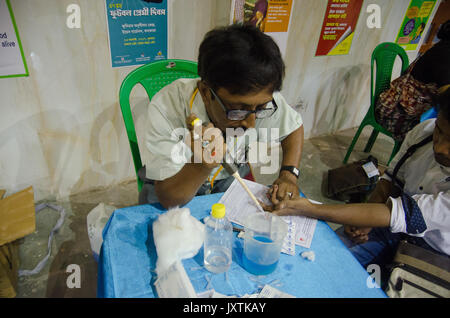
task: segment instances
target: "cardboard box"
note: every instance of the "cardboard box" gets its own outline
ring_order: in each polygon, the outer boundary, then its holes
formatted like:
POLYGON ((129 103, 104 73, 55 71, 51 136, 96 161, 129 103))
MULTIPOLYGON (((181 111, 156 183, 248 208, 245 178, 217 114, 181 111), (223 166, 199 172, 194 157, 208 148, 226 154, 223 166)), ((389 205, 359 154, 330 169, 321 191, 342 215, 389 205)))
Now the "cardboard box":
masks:
POLYGON ((0 298, 11 298, 16 296, 17 283, 18 279, 19 257, 19 243, 17 240, 35 231, 35 215, 34 196, 32 186, 2 200, 5 190, 0 190, 0 298))
POLYGON ((12 298, 16 296, 17 285, 18 279, 19 257, 19 250, 18 252, 19 244, 18 240, 10 243, 0 246, 0 298, 12 298))
POLYGON ((0 246, 25 236, 35 231, 35 217, 34 196, 32 187, 30 187, 1 200, 0 201, 0 246))

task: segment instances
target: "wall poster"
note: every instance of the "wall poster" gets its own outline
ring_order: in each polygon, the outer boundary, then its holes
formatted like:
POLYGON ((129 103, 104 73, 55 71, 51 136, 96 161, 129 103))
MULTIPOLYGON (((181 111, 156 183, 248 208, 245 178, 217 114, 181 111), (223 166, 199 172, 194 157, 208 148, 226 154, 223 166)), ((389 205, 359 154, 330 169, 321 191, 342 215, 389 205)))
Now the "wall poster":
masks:
POLYGON ((158 60, 167 59, 168 53, 168 19, 167 0, 130 0, 126 1, 118 0, 106 0, 106 10, 110 50, 112 67, 116 67, 138 65, 146 64, 158 60))
POLYGON ((19 35, 11 6, 9 0, 0 0, 0 74, 0 78, 13 77, 28 76, 28 70, 19 35))
POLYGON ((395 42, 401 46, 408 51, 412 51, 416 50, 421 39, 424 34, 423 32, 437 0, 411 0, 411 1, 406 13, 399 31, 395 42))
POLYGON ((344 55, 349 53, 351 46, 356 26, 360 13, 363 1, 364 0, 328 0, 328 2, 317 48, 315 56, 336 55, 344 55))
POLYGON ((237 23, 250 24, 255 26, 265 33, 271 36, 278 45, 283 55, 285 54, 287 43, 291 12, 293 0, 233 0, 231 10, 230 23, 237 23))

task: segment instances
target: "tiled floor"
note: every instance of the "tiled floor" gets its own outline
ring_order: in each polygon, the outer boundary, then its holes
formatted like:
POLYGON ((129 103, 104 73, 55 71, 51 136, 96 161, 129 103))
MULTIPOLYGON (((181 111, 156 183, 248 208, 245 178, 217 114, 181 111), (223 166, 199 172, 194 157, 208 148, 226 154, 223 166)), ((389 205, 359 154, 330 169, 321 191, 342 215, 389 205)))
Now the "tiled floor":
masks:
MULTIPOLYGON (((87 232, 86 219, 87 214, 96 206, 102 202, 119 208, 127 206, 136 205, 138 196, 136 182, 131 180, 112 187, 75 194, 61 201, 47 201, 64 208, 66 213, 64 223, 60 229, 54 236, 51 248, 51 254, 47 263, 38 274, 19 277, 18 297, 96 297, 97 277, 97 264, 92 254, 87 232), (68 288, 67 282, 72 272, 65 272, 70 264, 79 265, 81 277, 81 288, 68 288)), ((314 200, 326 203, 336 202, 323 197, 321 190, 322 178, 324 172, 342 165, 342 161, 355 131, 351 129, 332 135, 313 138, 305 141, 301 166, 301 176, 298 184, 306 196, 314 200)), ((47 208, 37 214, 36 232, 21 240, 20 253, 21 269, 32 269, 47 253, 48 236, 59 217, 59 213, 47 208)), ((388 138, 380 135, 371 153, 378 159, 381 165, 386 163, 393 146, 392 141, 388 138)), ((361 152, 367 141, 370 130, 366 129, 360 138, 350 158, 349 162, 364 158, 369 155, 361 152)), ((255 179, 262 184, 271 184, 277 175, 262 175, 255 169, 255 179)), ((340 225, 329 224, 334 229, 340 225)))

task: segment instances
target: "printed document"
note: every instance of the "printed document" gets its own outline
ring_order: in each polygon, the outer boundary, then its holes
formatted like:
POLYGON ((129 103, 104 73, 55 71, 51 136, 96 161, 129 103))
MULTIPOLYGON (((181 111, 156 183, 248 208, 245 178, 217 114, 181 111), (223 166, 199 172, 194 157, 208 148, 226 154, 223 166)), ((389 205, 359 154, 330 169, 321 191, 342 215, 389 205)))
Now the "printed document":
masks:
MULTIPOLYGON (((237 180, 234 180, 219 202, 225 204, 227 217, 230 221, 240 225, 244 225, 243 222, 249 213, 260 213, 255 204, 237 180)), ((295 248, 293 248, 292 243, 306 248, 310 248, 317 222, 317 219, 315 219, 303 216, 286 216, 281 218, 288 223, 289 227, 288 234, 285 239, 282 252, 287 254, 294 255, 295 253, 295 248)), ((244 179, 244 181, 257 199, 270 206, 270 200, 265 196, 270 187, 244 179)), ((319 202, 310 201, 317 204, 319 202)))

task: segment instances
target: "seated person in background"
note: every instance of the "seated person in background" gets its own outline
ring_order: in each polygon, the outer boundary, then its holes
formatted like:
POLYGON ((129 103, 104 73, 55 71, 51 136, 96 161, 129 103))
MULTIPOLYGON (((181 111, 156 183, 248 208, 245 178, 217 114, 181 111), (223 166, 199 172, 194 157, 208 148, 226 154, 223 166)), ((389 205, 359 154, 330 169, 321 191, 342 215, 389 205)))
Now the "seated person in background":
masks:
MULTIPOLYGON (((252 26, 233 25, 215 29, 207 33, 199 48, 198 71, 200 78, 194 79, 179 79, 166 86, 154 96, 149 106, 145 130, 145 146, 142 152, 145 179, 155 180, 153 184, 146 182, 139 196, 140 204, 158 202, 166 208, 185 204, 197 195, 225 191, 234 179, 221 165, 226 148, 230 149, 229 140, 234 141, 234 152, 238 160, 239 174, 243 177, 249 173, 247 152, 250 132, 257 136, 258 141, 280 140, 283 157, 278 178, 273 183, 278 185, 278 198, 282 200, 286 196, 298 197, 297 172, 301 157, 304 134, 301 115, 290 107, 280 93, 285 67, 278 47, 272 38, 252 26), (184 136, 189 136, 188 142, 182 143, 183 136, 173 136, 176 129, 195 129, 191 123, 196 116, 205 125, 200 128, 201 139, 195 139, 195 132, 184 136), (200 143, 200 156, 195 157, 196 143, 200 143), (209 143, 219 144, 223 146, 212 150, 209 143), (178 152, 185 161, 175 157, 178 152), (209 137, 207 131, 212 131, 209 137), (273 129, 278 130, 272 134, 273 129)), ((278 170, 278 164, 274 172, 278 170)))
POLYGON ((406 238, 412 243, 444 255, 450 255, 450 84, 441 89, 438 97, 439 111, 437 119, 430 119, 421 123, 409 132, 400 150, 377 185, 368 203, 333 205, 312 204, 307 199, 299 198, 291 200, 276 201, 276 187, 272 194, 273 206, 263 206, 263 208, 279 215, 302 215, 346 225, 345 232, 350 239, 343 234, 342 227, 337 232, 361 264, 365 267, 370 264, 378 264, 381 268, 393 260, 399 241, 406 238), (409 148, 430 136, 431 140, 420 147, 403 163, 398 171, 396 180, 404 184, 403 190, 398 187, 391 177, 397 164, 409 148))
POLYGON ((450 20, 443 23, 437 34, 437 36, 440 41, 434 45, 421 56, 416 61, 411 71, 411 75, 416 79, 425 84, 435 83, 438 88, 450 83, 450 20))
POLYGON ((432 98, 437 92, 438 88, 450 83, 450 19, 441 26, 437 35, 440 41, 415 60, 410 66, 407 72, 403 75, 396 79, 390 84, 390 88, 381 93, 375 106, 375 117, 377 122, 392 133, 393 138, 398 141, 403 141, 407 133, 420 122, 420 116, 426 111, 432 107, 432 98))

